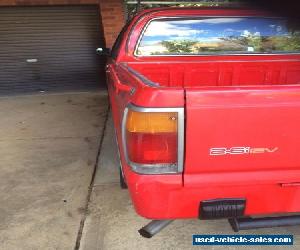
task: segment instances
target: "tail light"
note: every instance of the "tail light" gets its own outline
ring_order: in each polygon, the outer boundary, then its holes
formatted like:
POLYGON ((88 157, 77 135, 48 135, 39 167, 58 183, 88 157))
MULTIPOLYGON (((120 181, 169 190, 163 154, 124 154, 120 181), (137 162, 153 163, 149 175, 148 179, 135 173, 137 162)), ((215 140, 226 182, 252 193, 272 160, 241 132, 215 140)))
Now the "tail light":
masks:
POLYGON ((154 174, 177 173, 182 172, 183 164, 184 117, 183 108, 142 108, 131 105, 125 110, 123 124, 123 138, 126 157, 129 164, 135 172, 143 174, 154 174))

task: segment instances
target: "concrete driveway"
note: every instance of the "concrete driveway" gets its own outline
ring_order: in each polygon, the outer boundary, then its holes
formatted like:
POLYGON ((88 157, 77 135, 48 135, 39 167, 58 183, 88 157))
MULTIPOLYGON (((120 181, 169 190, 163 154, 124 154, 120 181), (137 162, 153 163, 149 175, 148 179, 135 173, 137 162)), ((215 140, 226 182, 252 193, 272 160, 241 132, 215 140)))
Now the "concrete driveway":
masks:
MULTIPOLYGON (((262 249, 272 249, 275 247, 269 246, 262 247, 252 246, 238 246, 232 247, 228 246, 202 247, 192 245, 192 234, 234 234, 234 233, 226 220, 205 221, 191 220, 179 220, 174 222, 157 235, 150 239, 146 239, 139 236, 137 230, 149 221, 138 216, 135 212, 133 207, 127 190, 121 190, 118 181, 118 163, 116 147, 113 136, 112 122, 110 117, 107 127, 104 138, 92 194, 91 202, 89 205, 89 213, 86 218, 81 245, 81 250, 131 250, 135 249, 144 250, 164 250, 168 249, 172 250, 193 249, 232 249, 237 250, 241 248, 245 250, 262 249)), ((293 249, 300 249, 300 226, 293 227, 265 229, 245 231, 241 231, 241 234, 293 234, 295 244, 293 249)), ((278 249, 286 249, 279 245, 278 249)))
MULTIPOLYGON (((27 250, 44 249, 118 250, 195 249, 192 245, 192 234, 229 234, 233 233, 226 220, 213 221, 179 220, 174 222, 160 233, 151 239, 145 239, 139 236, 137 230, 149 221, 136 215, 127 191, 119 188, 118 157, 114 138, 112 121, 110 116, 106 125, 107 113, 107 93, 79 93, 77 94, 47 95, 0 98, 0 202, 0 249, 22 249, 27 250), (93 175, 96 165, 98 171, 93 175)), ((293 234, 295 241, 294 249, 300 249, 300 227, 288 227, 247 231, 241 233, 256 234, 293 234)), ((261 249, 273 249, 273 247, 242 247, 246 250, 261 249)), ((221 249, 217 247, 197 247, 197 249, 221 249)), ((222 249, 240 249, 241 247, 227 247, 223 246, 222 249)))
POLYGON ((89 194, 89 187, 93 174, 107 113, 107 96, 105 92, 87 93, 52 95, 41 95, 0 98, 0 214, 0 249, 21 249, 25 250, 44 249, 74 249, 85 217, 86 200, 89 194))

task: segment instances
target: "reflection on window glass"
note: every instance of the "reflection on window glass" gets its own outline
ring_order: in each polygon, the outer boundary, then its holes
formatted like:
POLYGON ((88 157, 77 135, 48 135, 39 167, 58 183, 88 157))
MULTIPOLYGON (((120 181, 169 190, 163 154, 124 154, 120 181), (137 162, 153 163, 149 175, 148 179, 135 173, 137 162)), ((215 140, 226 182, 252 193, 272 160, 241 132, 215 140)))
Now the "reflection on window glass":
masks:
POLYGON ((190 54, 204 54, 255 53, 287 53, 300 52, 300 29, 297 21, 288 21, 282 18, 262 18, 240 17, 219 17, 215 18, 189 19, 165 19, 155 20, 150 23, 144 33, 136 52, 139 55, 167 55, 190 54))

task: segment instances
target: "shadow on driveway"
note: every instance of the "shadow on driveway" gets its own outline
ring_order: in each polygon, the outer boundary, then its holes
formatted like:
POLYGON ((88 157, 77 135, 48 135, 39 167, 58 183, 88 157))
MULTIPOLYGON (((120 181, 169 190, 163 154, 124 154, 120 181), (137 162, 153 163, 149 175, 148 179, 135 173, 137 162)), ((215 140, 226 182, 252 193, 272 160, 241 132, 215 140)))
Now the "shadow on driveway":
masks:
MULTIPOLYGON (((242 246, 216 246, 212 247, 204 246, 192 246, 192 234, 234 234, 234 233, 226 220, 201 221, 197 220, 178 220, 172 223, 157 235, 150 239, 142 238, 136 231, 150 221, 142 218, 136 214, 133 207, 127 190, 121 190, 119 186, 118 157, 114 138, 113 127, 111 118, 109 118, 107 128, 105 132, 101 153, 90 205, 89 206, 89 213, 86 220, 81 245, 81 250, 161 250, 204 249, 228 249, 237 250, 242 249, 246 250, 261 249, 269 250, 271 246, 242 246)), ((294 249, 300 249, 299 241, 300 239, 300 227, 284 227, 277 228, 243 231, 239 234, 294 234, 294 249)))

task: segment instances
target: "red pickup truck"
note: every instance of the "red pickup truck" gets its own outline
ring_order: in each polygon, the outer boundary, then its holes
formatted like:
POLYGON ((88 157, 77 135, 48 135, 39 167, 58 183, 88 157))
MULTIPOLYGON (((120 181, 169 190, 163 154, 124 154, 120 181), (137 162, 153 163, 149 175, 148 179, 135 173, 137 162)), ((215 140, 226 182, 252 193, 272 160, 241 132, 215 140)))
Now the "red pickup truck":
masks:
POLYGON ((139 231, 144 237, 151 237, 175 219, 195 218, 208 219, 228 218, 235 232, 242 229, 300 224, 300 217, 296 213, 300 211, 300 23, 271 13, 251 9, 201 8, 162 8, 143 11, 130 20, 120 34, 111 52, 107 66, 108 89, 121 162, 121 177, 123 185, 127 184, 135 209, 139 215, 154 220, 139 231))

